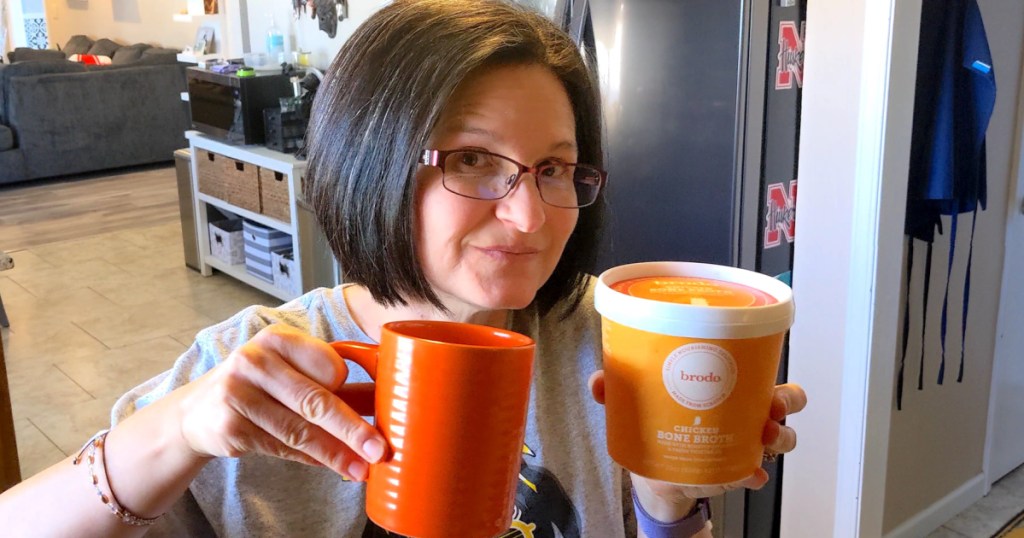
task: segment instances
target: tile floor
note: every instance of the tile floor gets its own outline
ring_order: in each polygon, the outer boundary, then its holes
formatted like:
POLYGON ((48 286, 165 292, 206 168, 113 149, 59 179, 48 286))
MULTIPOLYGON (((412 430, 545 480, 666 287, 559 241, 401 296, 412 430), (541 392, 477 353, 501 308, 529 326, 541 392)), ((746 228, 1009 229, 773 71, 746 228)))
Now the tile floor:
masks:
POLYGON ((277 304, 281 301, 220 274, 205 278, 185 266, 178 220, 160 225, 101 234, 8 252, 14 259, 16 268, 0 273, 0 290, 12 327, 2 330, 22 474, 28 477, 77 450, 85 439, 109 424, 109 412, 116 398, 137 384, 165 370, 191 342, 196 332, 252 304, 277 304))
POLYGON ((962 512, 931 534, 926 538, 989 538, 1010 520, 1024 509, 1024 466, 1020 466, 994 484, 990 493, 962 512))
MULTIPOLYGON (((177 218, 164 224, 104 233, 10 252, 17 267, 0 273, 0 292, 11 320, 11 328, 1 330, 8 368, 22 476, 30 476, 77 450, 85 439, 109 424, 109 411, 117 397, 133 386, 166 369, 191 342, 197 330, 229 316, 251 304, 277 304, 281 302, 219 273, 207 278, 185 267, 177 218)), ((997 483, 990 494, 934 532, 928 538, 987 538, 1024 507, 1024 466, 997 483)))

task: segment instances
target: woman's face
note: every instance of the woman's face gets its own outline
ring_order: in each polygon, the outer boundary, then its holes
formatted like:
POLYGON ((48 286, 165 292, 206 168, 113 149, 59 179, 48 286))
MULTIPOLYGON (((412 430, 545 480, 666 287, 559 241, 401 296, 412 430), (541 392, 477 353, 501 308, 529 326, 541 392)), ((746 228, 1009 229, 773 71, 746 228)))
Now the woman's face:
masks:
MULTIPOLYGON (((579 210, 552 207, 541 200, 533 174, 524 174, 515 189, 502 199, 490 201, 471 199, 454 194, 443 188, 440 168, 421 165, 417 173, 417 250, 425 275, 444 304, 454 312, 471 313, 475 311, 522 308, 531 303, 536 293, 552 273, 577 222, 579 210)), ((479 149, 500 154, 530 166, 550 158, 576 163, 577 153, 573 110, 562 84, 547 68, 532 65, 491 68, 466 79, 451 98, 425 148, 438 150, 479 149)))

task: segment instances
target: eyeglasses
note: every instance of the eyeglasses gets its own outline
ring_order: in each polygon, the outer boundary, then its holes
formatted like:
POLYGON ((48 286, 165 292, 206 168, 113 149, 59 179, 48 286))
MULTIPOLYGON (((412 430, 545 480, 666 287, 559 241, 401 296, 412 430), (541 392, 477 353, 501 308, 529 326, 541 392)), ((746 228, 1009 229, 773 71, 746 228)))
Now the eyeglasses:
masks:
POLYGON ((446 190, 464 197, 482 200, 495 200, 503 198, 516 187, 522 174, 529 172, 534 175, 541 199, 549 205, 562 208, 581 208, 595 203, 607 176, 605 171, 588 165, 573 163, 566 163, 556 159, 545 160, 532 167, 523 164, 504 156, 480 150, 423 150, 419 164, 439 167, 443 173, 442 183, 446 190))

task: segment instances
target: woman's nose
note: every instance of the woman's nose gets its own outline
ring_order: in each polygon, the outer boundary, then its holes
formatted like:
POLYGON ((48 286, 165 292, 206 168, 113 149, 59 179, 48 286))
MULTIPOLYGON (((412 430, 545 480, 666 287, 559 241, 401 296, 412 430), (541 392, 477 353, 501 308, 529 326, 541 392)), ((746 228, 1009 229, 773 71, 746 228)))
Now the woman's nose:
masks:
POLYGON ((521 175, 511 191, 499 202, 496 213, 498 218, 513 225, 519 231, 523 233, 532 233, 538 231, 543 225, 546 219, 545 212, 545 203, 542 199, 539 192, 536 178, 532 173, 526 172, 521 175))

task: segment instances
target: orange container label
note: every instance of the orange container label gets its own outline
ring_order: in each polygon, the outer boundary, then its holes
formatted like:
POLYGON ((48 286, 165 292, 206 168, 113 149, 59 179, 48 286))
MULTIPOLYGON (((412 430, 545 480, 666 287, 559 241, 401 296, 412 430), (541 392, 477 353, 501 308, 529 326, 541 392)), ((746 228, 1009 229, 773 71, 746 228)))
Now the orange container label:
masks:
POLYGON ((726 340, 695 339, 660 335, 617 324, 605 318, 603 322, 606 411, 609 452, 613 459, 631 471, 642 476, 680 484, 701 485, 727 484, 750 476, 761 463, 761 434, 768 416, 783 334, 757 338, 726 340))
POLYGON ((777 303, 776 299, 763 291, 741 284, 706 278, 690 277, 645 277, 625 280, 612 284, 611 289, 639 298, 690 305, 716 307, 748 307, 761 306, 777 303))

